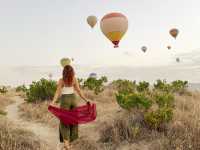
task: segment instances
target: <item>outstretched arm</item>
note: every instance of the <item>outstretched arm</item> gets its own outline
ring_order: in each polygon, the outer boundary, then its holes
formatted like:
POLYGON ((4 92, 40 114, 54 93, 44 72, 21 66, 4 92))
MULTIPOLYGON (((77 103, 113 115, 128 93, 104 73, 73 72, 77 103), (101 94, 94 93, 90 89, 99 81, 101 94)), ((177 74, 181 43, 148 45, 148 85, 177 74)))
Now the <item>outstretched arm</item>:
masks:
POLYGON ((80 97, 84 100, 86 101, 84 102, 88 102, 87 99, 82 92, 80 88, 78 80, 75 78, 74 88, 80 97))
POLYGON ((52 102, 51 105, 55 105, 55 104, 59 97, 61 93, 62 85, 62 81, 61 78, 58 82, 56 91, 52 102))

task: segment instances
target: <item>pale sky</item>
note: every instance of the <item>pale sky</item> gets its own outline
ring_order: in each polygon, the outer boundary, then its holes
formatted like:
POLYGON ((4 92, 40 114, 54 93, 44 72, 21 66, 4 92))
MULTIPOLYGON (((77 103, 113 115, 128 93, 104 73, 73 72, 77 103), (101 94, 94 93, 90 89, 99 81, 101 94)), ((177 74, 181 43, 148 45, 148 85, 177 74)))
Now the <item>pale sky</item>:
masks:
MULTIPOLYGON (((109 0, 0 0, 0 66, 34 66, 59 65, 59 60, 63 57, 73 57, 76 64, 96 66, 140 66, 173 64, 175 61, 175 57, 184 55, 182 53, 190 53, 192 59, 192 50, 200 48, 200 1, 198 0, 109 0), (96 15, 99 20, 108 12, 120 12, 126 15, 129 21, 129 28, 126 34, 120 43, 120 48, 115 49, 108 39, 102 34, 98 23, 96 27, 92 30, 88 25, 86 21, 87 16, 92 15, 96 15), (180 33, 176 41, 169 36, 168 30, 175 27, 179 29, 180 33), (142 53, 140 49, 145 44, 148 48, 147 54, 142 53), (173 46, 172 50, 167 50, 165 46, 169 45, 173 46)), ((200 57, 200 53, 195 53, 194 55, 198 54, 200 57)))

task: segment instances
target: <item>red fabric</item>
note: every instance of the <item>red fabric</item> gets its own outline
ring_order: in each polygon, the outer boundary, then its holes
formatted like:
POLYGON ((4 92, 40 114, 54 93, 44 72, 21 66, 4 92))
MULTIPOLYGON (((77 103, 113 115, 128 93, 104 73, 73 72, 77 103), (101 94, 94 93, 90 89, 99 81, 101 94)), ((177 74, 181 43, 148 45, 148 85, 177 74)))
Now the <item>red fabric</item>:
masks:
POLYGON ((82 124, 90 122, 96 119, 96 104, 85 104, 87 105, 80 106, 70 110, 68 110, 61 108, 56 107, 49 105, 48 110, 53 114, 62 122, 66 125, 71 125, 82 124))

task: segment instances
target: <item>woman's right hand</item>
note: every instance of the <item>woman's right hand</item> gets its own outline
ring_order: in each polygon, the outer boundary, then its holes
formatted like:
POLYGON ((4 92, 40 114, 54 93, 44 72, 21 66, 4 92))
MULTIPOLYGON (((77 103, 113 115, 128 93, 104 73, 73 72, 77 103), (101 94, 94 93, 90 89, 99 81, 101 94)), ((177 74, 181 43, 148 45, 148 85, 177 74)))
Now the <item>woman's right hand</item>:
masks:
POLYGON ((52 106, 57 106, 55 102, 54 101, 49 104, 52 106))

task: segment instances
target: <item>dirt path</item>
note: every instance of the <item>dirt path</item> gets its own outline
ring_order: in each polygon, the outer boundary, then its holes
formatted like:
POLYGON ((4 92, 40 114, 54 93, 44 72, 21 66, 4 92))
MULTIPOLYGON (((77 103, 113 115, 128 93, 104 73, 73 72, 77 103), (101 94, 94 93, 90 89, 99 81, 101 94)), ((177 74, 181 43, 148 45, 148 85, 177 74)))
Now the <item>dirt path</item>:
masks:
POLYGON ((47 149, 52 150, 56 150, 57 148, 58 143, 59 145, 58 131, 43 124, 27 121, 21 119, 18 111, 18 106, 25 102, 24 101, 22 98, 21 98, 17 96, 13 97, 12 99, 16 102, 6 107, 7 114, 7 118, 13 122, 13 123, 17 125, 21 128, 32 132, 36 135, 36 137, 40 139, 40 140, 45 142, 49 148, 47 149))

